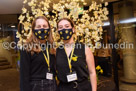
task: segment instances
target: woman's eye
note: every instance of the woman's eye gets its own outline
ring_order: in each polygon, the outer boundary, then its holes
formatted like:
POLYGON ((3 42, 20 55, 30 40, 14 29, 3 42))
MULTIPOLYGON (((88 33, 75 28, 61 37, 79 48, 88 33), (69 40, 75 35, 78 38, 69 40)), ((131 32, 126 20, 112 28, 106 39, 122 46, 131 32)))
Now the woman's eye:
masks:
POLYGON ((62 29, 62 27, 59 27, 59 29, 62 29))
POLYGON ((67 29, 69 26, 66 26, 67 29))
POLYGON ((45 26, 44 24, 43 28, 47 28, 46 24, 45 26))
POLYGON ((41 26, 36 26, 36 28, 41 28, 41 26))

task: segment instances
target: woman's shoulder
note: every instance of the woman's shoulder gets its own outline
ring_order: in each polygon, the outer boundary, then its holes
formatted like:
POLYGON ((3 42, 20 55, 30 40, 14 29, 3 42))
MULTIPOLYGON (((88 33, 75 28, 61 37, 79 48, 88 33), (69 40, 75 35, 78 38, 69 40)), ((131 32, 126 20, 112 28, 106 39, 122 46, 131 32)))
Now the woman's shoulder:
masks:
POLYGON ((20 49, 22 50, 18 50, 20 51, 20 55, 31 55, 31 52, 26 50, 20 49))

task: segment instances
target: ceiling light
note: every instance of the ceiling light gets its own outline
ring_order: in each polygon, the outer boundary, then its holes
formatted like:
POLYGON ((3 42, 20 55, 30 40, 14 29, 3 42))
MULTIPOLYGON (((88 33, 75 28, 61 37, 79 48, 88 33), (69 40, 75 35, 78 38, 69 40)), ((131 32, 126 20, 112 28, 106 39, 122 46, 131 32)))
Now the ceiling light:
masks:
POLYGON ((102 26, 109 26, 111 24, 108 22, 104 22, 104 25, 102 26))
POLYGON ((136 22, 136 18, 130 18, 128 19, 122 20, 120 21, 121 25, 123 23, 132 23, 136 22))
POLYGON ((11 28, 15 28, 16 26, 15 25, 11 25, 11 28))

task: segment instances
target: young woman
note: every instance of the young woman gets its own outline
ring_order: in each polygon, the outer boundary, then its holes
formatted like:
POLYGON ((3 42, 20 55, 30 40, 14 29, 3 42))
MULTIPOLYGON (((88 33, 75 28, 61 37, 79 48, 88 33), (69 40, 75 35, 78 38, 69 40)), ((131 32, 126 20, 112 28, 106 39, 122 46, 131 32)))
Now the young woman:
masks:
POLYGON ((32 34, 31 39, 27 40, 27 46, 28 46, 26 50, 21 50, 20 53, 21 58, 20 61, 20 91, 55 91, 56 89, 56 83, 54 77, 55 79, 55 71, 54 67, 55 55, 51 54, 50 48, 49 48, 51 41, 51 34, 50 25, 46 17, 42 16, 39 16, 33 21, 32 26, 32 34))
POLYGON ((58 79, 60 82, 58 86, 58 87, 57 91, 96 91, 97 86, 96 75, 95 68, 94 59, 93 55, 91 51, 88 47, 85 47, 85 45, 81 43, 75 43, 74 40, 74 36, 73 36, 75 33, 74 23, 69 19, 68 18, 64 18, 60 20, 59 20, 57 24, 58 29, 58 33, 59 33, 61 39, 63 39, 64 44, 57 48, 56 53, 56 63, 57 75, 58 79))

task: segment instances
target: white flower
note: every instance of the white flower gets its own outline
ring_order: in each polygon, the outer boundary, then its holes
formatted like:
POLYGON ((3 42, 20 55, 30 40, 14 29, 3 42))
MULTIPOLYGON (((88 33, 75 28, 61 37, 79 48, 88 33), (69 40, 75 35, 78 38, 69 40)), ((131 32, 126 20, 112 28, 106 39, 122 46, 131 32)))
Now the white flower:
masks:
POLYGON ((46 11, 45 13, 44 11, 45 15, 48 15, 50 13, 46 11))
POLYGON ((24 0, 23 2, 24 4, 27 3, 27 0, 24 0))
POLYGON ((108 2, 105 2, 105 6, 108 6, 108 2))
POLYGON ((27 11, 27 9, 23 7, 22 10, 22 14, 26 13, 27 11))
POLYGON ((16 34, 16 38, 20 38, 21 36, 19 32, 17 30, 16 34))
POLYGON ((28 3, 29 6, 33 6, 34 4, 34 2, 32 1, 28 3))
POLYGON ((21 15, 20 15, 18 19, 20 20, 20 23, 22 23, 22 22, 25 18, 25 16, 21 15))

